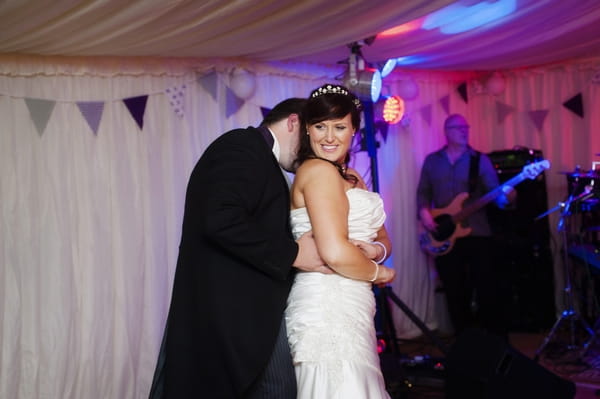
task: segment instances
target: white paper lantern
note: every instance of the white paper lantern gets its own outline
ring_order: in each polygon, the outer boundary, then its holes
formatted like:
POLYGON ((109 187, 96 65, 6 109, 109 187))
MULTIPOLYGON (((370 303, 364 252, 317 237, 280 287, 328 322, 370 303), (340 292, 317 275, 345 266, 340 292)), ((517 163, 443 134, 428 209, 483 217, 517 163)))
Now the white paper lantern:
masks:
POLYGON ((232 72, 230 76, 230 88, 239 99, 247 100, 253 96, 255 92, 256 88, 256 81, 255 76, 251 73, 243 69, 239 68, 235 68, 232 72))
POLYGON ((397 95, 399 95, 402 99, 407 100, 412 100, 418 97, 419 92, 419 88, 416 82, 410 77, 409 77, 400 81, 398 85, 397 91, 397 95))
POLYGON ((505 81, 503 76, 499 73, 495 71, 486 82, 486 90, 488 94, 495 95, 499 95, 504 91, 505 87, 505 81))

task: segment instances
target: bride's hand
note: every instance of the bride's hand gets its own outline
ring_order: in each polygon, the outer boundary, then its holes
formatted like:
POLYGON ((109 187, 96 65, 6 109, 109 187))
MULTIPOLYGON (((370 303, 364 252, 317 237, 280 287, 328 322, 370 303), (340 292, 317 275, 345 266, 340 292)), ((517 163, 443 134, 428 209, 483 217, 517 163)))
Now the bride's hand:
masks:
POLYGON ((386 260, 381 258, 385 258, 385 248, 382 243, 374 244, 370 242, 359 240, 352 240, 351 238, 350 243, 352 244, 362 251, 362 252, 367 258, 375 260, 378 259, 383 261, 386 260), (383 250, 381 249, 383 246, 383 250))
POLYGON ((351 239, 348 241, 360 249, 367 258, 372 259, 378 259, 382 256, 378 256, 378 254, 379 246, 365 241, 351 239))
POLYGON ((373 283, 379 286, 382 286, 394 280, 396 274, 395 269, 390 268, 383 265, 379 265, 379 270, 377 278, 373 283))

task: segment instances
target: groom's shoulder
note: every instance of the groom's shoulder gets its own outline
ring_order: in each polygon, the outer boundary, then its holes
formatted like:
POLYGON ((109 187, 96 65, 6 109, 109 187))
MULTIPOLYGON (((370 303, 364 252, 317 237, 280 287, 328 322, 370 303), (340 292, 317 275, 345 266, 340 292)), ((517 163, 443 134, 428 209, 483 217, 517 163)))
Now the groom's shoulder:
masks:
POLYGON ((261 141, 259 141, 260 134, 256 128, 250 127, 246 128, 236 128, 223 133, 210 143, 205 150, 204 153, 209 153, 215 151, 220 151, 225 150, 230 147, 243 146, 254 146, 261 141))

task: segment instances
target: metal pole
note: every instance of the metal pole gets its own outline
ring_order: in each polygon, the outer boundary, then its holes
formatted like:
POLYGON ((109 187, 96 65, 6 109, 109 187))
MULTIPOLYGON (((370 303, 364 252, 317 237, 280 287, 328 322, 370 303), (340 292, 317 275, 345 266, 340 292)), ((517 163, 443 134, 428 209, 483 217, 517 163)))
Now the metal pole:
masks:
POLYGON ((364 131, 368 154, 370 159, 370 165, 372 181, 372 188, 374 192, 379 192, 378 172, 377 157, 377 143, 375 139, 374 107, 372 101, 363 101, 363 109, 365 125, 364 131))

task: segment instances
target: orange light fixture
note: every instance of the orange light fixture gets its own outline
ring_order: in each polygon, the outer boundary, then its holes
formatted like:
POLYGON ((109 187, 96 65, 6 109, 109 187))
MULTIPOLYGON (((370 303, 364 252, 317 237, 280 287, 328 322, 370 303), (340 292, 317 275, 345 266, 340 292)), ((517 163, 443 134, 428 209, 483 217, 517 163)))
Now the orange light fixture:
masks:
POLYGON ((405 108, 404 101, 401 97, 397 96, 391 96, 385 100, 383 111, 383 120, 389 124, 395 124, 400 122, 404 114, 405 108))

